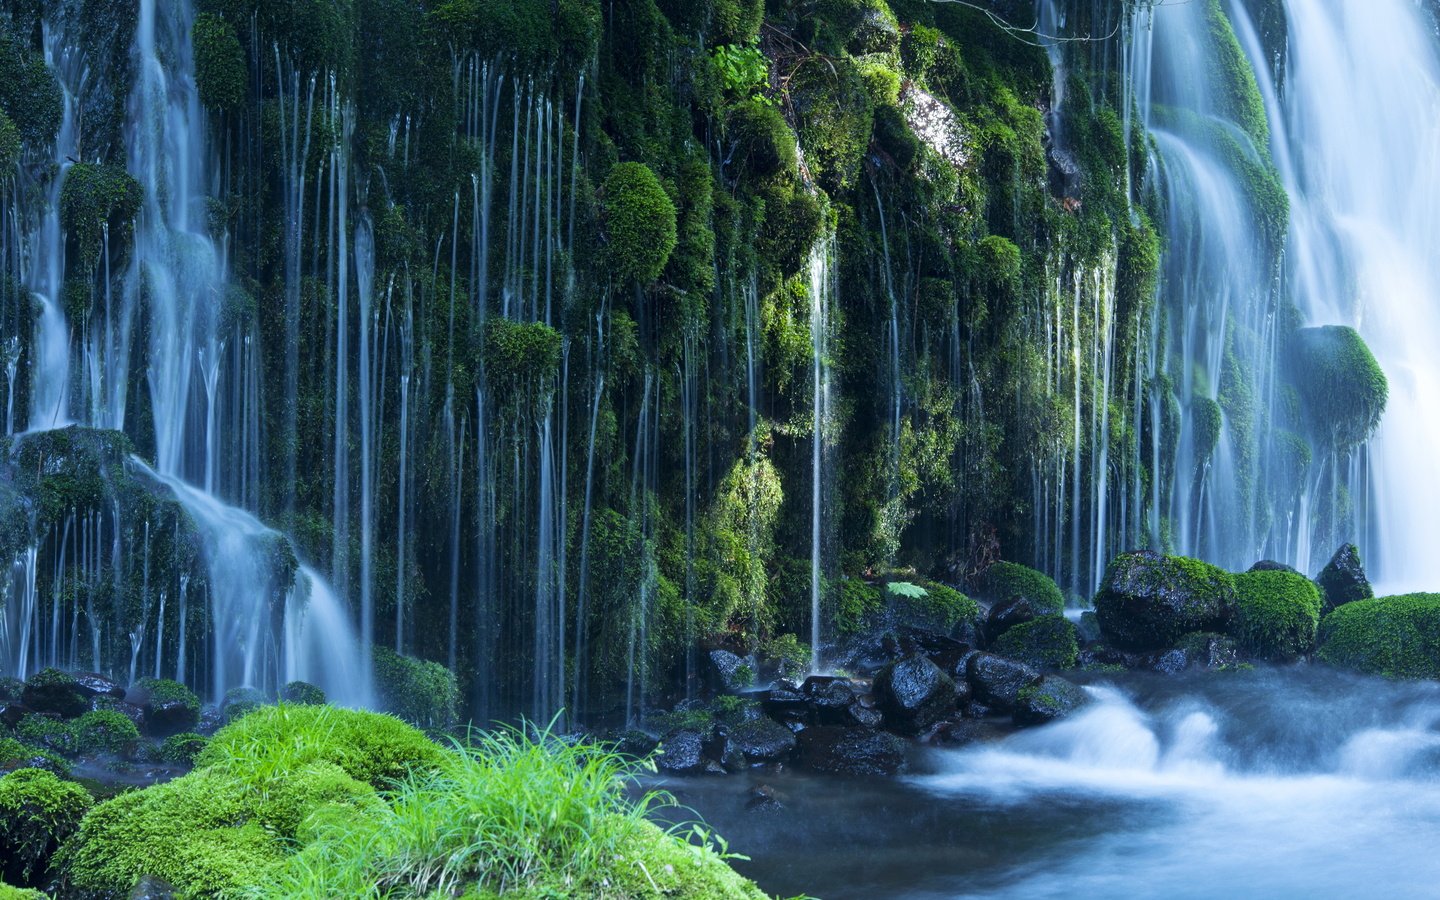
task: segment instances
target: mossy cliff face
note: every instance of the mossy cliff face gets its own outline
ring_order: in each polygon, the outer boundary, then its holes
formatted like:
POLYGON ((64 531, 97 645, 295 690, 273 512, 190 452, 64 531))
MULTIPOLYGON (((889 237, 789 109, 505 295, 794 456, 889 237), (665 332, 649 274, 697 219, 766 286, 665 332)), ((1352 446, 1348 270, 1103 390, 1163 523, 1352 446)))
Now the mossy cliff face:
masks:
MULTIPOLYGON (((228 436, 213 460, 214 491, 281 529, 348 600, 374 614, 361 640, 453 668, 462 690, 415 717, 630 713, 693 687, 702 643, 751 650, 810 635, 816 606, 822 643, 902 615, 949 631, 977 617, 969 598, 998 559, 1030 563, 1047 578, 1033 599, 1051 614, 1099 582, 1105 561, 1122 548, 1173 548, 1196 481, 1218 459, 1234 459, 1236 491, 1259 523, 1301 483, 1318 440, 1316 404, 1291 384, 1295 416, 1266 418, 1253 320, 1218 335, 1220 371, 1197 373, 1181 355, 1178 279, 1164 279, 1167 180, 1119 70, 1124 2, 1077 10, 1075 32, 1117 37, 1064 45, 1052 60, 975 8, 913 0, 522 0, 206 0, 188 32, 212 176, 203 224, 226 266, 209 302, 219 360, 214 411, 228 436), (1288 436, 1285 490, 1268 490, 1259 463, 1269 427, 1288 436), (913 582, 923 597, 879 589, 913 582)), ((58 558, 71 508, 122 531, 122 565, 90 593, 61 593, 64 611, 99 627, 98 667, 129 668, 128 635, 142 632, 136 670, 172 673, 181 634, 174 591, 201 586, 192 530, 166 505, 114 507, 124 471, 37 477, 21 442, 7 553, 44 541, 44 558, 58 558), (150 521, 151 555, 150 594, 138 550, 150 521)), ((126 102, 135 81, 126 14, 83 1, 65 7, 95 72, 84 91, 81 157, 62 182, 67 326, 74 335, 114 334, 105 299, 130 290, 140 335, 153 321, 130 231, 157 189, 125 175, 126 102)), ((1289 212, 1269 159, 1256 82, 1220 3, 1195 7, 1221 65, 1213 93, 1233 129, 1181 108, 1154 118, 1238 172, 1262 238, 1257 267, 1269 274, 1289 212)), ((16 199, 32 223, 59 173, 50 171, 60 99, 30 21, 0 23, 0 163, 15 159, 16 199)), ((36 304, 10 273, 0 272, 0 328, 14 336, 16 431, 27 427, 36 304)), ((124 433, 143 457, 155 451, 148 350, 105 372, 128 386, 124 433)), ((1373 426, 1373 378, 1338 433, 1347 451, 1373 426)), ((202 640, 208 626, 192 603, 183 640, 202 640)), ((1028 5, 1004 2, 995 13, 1025 23, 1028 5)), ((74 338, 76 397, 85 350, 74 338)))

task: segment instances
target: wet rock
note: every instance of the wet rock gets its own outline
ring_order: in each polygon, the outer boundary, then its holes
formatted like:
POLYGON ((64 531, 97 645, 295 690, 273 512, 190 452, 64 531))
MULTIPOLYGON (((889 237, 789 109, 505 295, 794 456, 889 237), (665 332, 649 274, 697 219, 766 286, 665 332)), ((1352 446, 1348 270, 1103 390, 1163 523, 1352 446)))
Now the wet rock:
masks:
POLYGON ((24 705, 37 712, 67 718, 75 718, 89 710, 88 696, 81 688, 73 676, 53 668, 46 668, 32 676, 25 684, 21 698, 24 705))
POLYGON ((904 770, 907 744, 905 740, 892 734, 855 727, 815 726, 804 730, 798 736, 798 755, 800 763, 813 771, 840 774, 865 775, 889 775, 904 770))
POLYGON ((872 706, 868 707, 857 701, 848 708, 849 722, 868 729, 877 729, 883 724, 883 715, 880 710, 872 706))
POLYGON ((706 758, 702 764, 701 772, 706 775, 717 775, 721 776, 729 774, 724 765, 714 759, 706 758))
POLYGON ((1231 668, 1243 662, 1245 658, 1237 641, 1225 635, 1201 632, 1185 636, 1178 646, 1188 654, 1190 665, 1212 670, 1231 668))
POLYGON ((897 731, 908 734, 919 734, 952 713, 956 707, 956 693, 954 681, 925 656, 916 654, 899 661, 882 670, 876 678, 876 695, 887 725, 897 731))
POLYGON ((920 629, 908 628, 903 630, 900 639, 901 655, 923 654, 944 671, 953 671, 955 665, 972 649, 970 644, 951 637, 920 629))
POLYGON ((211 736, 225 724, 224 719, 218 707, 212 705, 204 707, 194 731, 205 736, 211 736))
POLYGON ((957 747, 966 745, 977 741, 985 728, 979 722, 973 719, 946 720, 937 724, 922 738, 923 742, 942 747, 957 747))
POLYGON ((1083 644, 1090 644, 1100 641, 1102 637, 1097 616, 1092 610, 1082 612, 1076 625, 1076 632, 1078 640, 1083 644))
POLYGON ((794 715, 804 714, 808 708, 807 698, 797 688, 785 687, 775 687, 765 692, 760 695, 761 708, 769 715, 775 716, 794 715))
POLYGON ((661 751, 655 762, 659 770, 670 774, 683 775, 699 774, 705 770, 707 760, 704 754, 705 735, 698 731, 687 729, 683 729, 667 735, 661 744, 661 751))
POLYGON ((144 710, 140 707, 109 695, 99 695, 92 698, 90 704, 92 711, 107 710, 118 712, 130 719, 138 728, 143 730, 145 722, 144 710))
POLYGON ((1144 655, 1140 660, 1136 668, 1141 668, 1161 674, 1169 675, 1178 674, 1190 666, 1190 655, 1185 649, 1177 648, 1171 649, 1144 655))
POLYGON ((1324 611, 1328 612, 1341 605, 1374 597, 1374 593, 1362 566, 1357 546, 1348 543, 1339 548, 1315 580, 1321 591, 1325 601, 1324 611))
POLYGON ((991 644, 993 652, 1041 669, 1066 669, 1074 667, 1078 652, 1078 643, 1075 626, 1064 616, 1047 614, 1013 626, 991 644))
POLYGON ((1105 639, 1119 649, 1141 652, 1170 648, 1184 634, 1194 631, 1222 631, 1228 623, 1236 604, 1234 582, 1229 574, 1204 562, 1187 558, 1166 556, 1148 550, 1119 555, 1110 564, 1094 601, 1098 620, 1105 639))
POLYGON ((961 706, 961 712, 964 717, 968 719, 983 719, 995 712, 989 705, 973 700, 961 706))
POLYGON ((1277 561, 1269 560, 1260 560, 1250 567, 1249 572, 1270 571, 1282 571, 1294 574, 1301 574, 1294 568, 1286 564, 1277 561))
POLYGON ((811 676, 802 684, 801 693, 806 699, 808 709, 813 713, 820 724, 843 724, 849 717, 848 711, 856 696, 855 690, 849 680, 832 676, 811 676))
POLYGON ((619 753, 639 759, 644 759, 649 757, 659 745, 659 738, 647 732, 636 729, 629 729, 610 738, 610 742, 619 753))
POLYGON ((771 786, 762 784, 756 786, 750 791, 745 804, 745 810, 752 812, 767 813, 781 811, 784 807, 779 793, 771 786))
POLYGON ((1067 716, 1088 702, 1088 696, 1080 687, 1058 676, 1047 675, 1020 690, 1012 716, 1017 725, 1039 725, 1067 716))
POLYGON ((96 673, 80 673, 73 676, 76 686, 82 695, 91 698, 102 696, 123 699, 126 693, 125 688, 111 679, 96 673))
POLYGON ((1042 611, 1027 596, 1016 596, 997 603, 991 607, 985 622, 985 634, 989 642, 993 642, 1012 627, 1032 620, 1044 613, 1051 612, 1048 608, 1042 611))
POLYGON ((745 764, 752 765, 776 762, 788 758, 797 745, 797 738, 791 730, 769 718, 758 718, 741 723, 729 729, 725 737, 727 761, 732 752, 739 755, 745 764))
POLYGON ((708 657, 712 671, 719 685, 727 692, 737 693, 753 686, 754 680, 754 668, 743 658, 722 648, 710 652, 708 657))
POLYGON ((1080 651, 1077 657, 1077 667, 1084 670, 1093 671, 1107 671, 1130 668, 1135 660, 1134 656, 1121 651, 1102 643, 1095 643, 1080 651))
POLYGON ((1039 679, 1039 672, 1025 664, 988 653, 980 653, 968 660, 967 677, 974 692, 975 699, 981 704, 1004 711, 1012 710, 1023 687, 1039 679))

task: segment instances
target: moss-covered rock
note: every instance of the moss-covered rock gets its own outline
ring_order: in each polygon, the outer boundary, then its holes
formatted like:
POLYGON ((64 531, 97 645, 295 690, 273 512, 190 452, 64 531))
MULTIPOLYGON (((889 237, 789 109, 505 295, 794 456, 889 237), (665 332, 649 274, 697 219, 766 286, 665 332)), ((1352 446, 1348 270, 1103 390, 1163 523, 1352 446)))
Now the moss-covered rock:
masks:
POLYGON ((293 681, 286 684, 280 691, 279 699, 283 702, 301 705, 323 705, 326 701, 326 693, 316 685, 302 681, 293 681))
POLYGON ((1007 629, 990 647, 993 652, 1037 668, 1061 669, 1074 668, 1079 650, 1075 626, 1063 615, 1044 615, 1007 629))
POLYGON ((496 316, 486 319, 484 333, 484 362, 488 384, 503 403, 517 396, 528 396, 554 382, 557 375, 561 356, 562 334, 541 322, 522 322, 496 316))
POLYGON ((139 746, 140 732, 134 722, 124 714, 113 710, 100 709, 87 712, 73 723, 77 753, 81 755, 109 755, 125 758, 131 756, 139 746))
POLYGON ((1037 613, 1062 614, 1064 609, 1064 597, 1057 584, 1045 574, 1018 563, 999 561, 987 568, 979 580, 977 593, 979 598, 991 604, 1002 603, 1018 597, 1026 598, 1037 613))
POLYGON ((1359 333, 1347 326, 1324 326, 1297 330, 1291 338, 1288 357, 1292 378, 1301 398, 1309 427, 1316 436, 1329 439, 1337 449, 1346 450, 1366 440, 1378 425, 1388 398, 1388 380, 1359 333))
POLYGON ((146 677, 136 682, 127 695, 127 700, 139 706, 144 710, 146 731, 152 736, 163 737, 194 730, 199 722, 201 706, 198 696, 183 685, 170 679, 159 679, 146 677))
POLYGON ((1361 600, 1340 606, 1322 619, 1318 638, 1320 659, 1335 666, 1393 678, 1440 678, 1440 594, 1417 593, 1361 600))
POLYGON ((402 719, 424 728, 444 729, 456 722, 459 695, 458 685, 454 673, 439 663, 396 654, 387 648, 376 646, 374 650, 374 667, 377 693, 383 707, 402 719))
POLYGON ((77 717, 90 708, 85 694, 73 676, 54 668, 45 668, 29 678, 25 683, 19 698, 27 708, 36 712, 67 718, 77 717))
POLYGON ((1276 570, 1260 570, 1234 576, 1237 603, 1233 631, 1246 651, 1260 658, 1282 661, 1293 660, 1308 653, 1313 649, 1321 611, 1321 594, 1315 584, 1300 574, 1276 570))
POLYGON ((25 716, 16 727, 16 733, 20 739, 32 746, 65 756, 72 757, 78 754, 78 743, 73 723, 39 714, 31 714, 25 716))
POLYGON ((193 765, 197 757, 209 742, 208 738, 193 732, 184 732, 166 738, 155 753, 161 761, 178 765, 193 765))
POLYGON ((1346 543, 1339 548, 1316 578, 1316 582, 1322 592, 1324 607, 1327 612, 1345 604, 1374 598, 1374 592, 1363 567, 1358 548, 1354 544, 1346 543))
POLYGON ((42 769, 63 777, 69 776, 71 766, 64 758, 54 752, 14 738, 0 737, 0 772, 5 772, 28 768, 42 769))
POLYGON ((748 177, 762 180, 795 173, 797 161, 795 136, 778 108, 758 100, 751 100, 738 105, 730 112, 726 124, 727 133, 736 146, 734 160, 748 177))
POLYGON ((98 263, 103 247, 104 228, 109 223, 113 234, 124 234, 128 232, 143 200, 143 192, 139 183, 120 166, 102 164, 76 163, 67 169, 61 193, 61 209, 62 223, 79 250, 82 268, 92 271, 98 263))
POLYGON ((1070 714, 1088 702, 1088 695, 1078 686, 1062 678, 1046 675, 1020 689, 1012 715, 1016 725, 1038 725, 1050 722, 1070 714))
POLYGON ((244 102, 247 90, 248 74, 244 52, 233 26, 218 15, 202 12, 196 16, 192 31, 196 86, 202 103, 216 111, 227 111, 237 108, 244 102))
POLYGON ((45 63, 42 56, 5 31, 0 31, 0 109, 14 124, 21 139, 36 149, 45 149, 53 145, 63 117, 63 98, 59 84, 45 63))
POLYGON ((1231 575, 1216 567, 1195 559, 1162 555, 1147 550, 1117 556, 1110 564, 1094 601, 1098 622, 1106 639, 1121 649, 1141 651, 1169 648, 1187 632, 1225 630, 1235 607, 1235 586, 1231 575))
POLYGON ((62 780, 49 772, 26 767, 0 778, 0 872, 7 881, 23 884, 37 884, 44 874, 49 860, 61 843, 74 831, 93 802, 88 792, 77 784, 62 780))
POLYGON ((18 128, 4 111, 0 109, 0 182, 8 179, 14 167, 18 163, 23 147, 22 141, 18 128))
POLYGON ((623 162, 613 167, 605 180, 602 192, 605 231, 609 241, 608 255, 613 270, 620 279, 646 285, 654 282, 662 272, 677 241, 675 206, 654 172, 640 162, 623 162))

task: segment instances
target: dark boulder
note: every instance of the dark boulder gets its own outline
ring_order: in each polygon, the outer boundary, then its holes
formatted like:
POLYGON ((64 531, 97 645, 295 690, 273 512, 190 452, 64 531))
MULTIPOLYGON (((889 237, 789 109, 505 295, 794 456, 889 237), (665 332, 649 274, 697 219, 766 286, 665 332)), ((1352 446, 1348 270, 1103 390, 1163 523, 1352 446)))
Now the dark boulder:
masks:
POLYGON ((1026 596, 1016 596, 996 603, 991 607, 985 622, 985 634, 988 641, 993 642, 1012 627, 1031 621, 1043 614, 1052 613, 1048 607, 1042 610, 1026 596))
POLYGON ((102 675, 95 673, 79 673, 73 676, 78 689, 86 698, 105 697, 123 699, 126 693, 125 689, 118 683, 102 675))
POLYGON ((175 888, 167 882, 149 875, 145 875, 140 878, 128 896, 128 900, 175 900, 175 888))
POLYGON ((1177 674, 1188 668, 1191 662, 1191 656, 1188 650, 1180 648, 1172 648, 1167 650, 1157 651, 1141 656, 1136 662, 1136 667, 1161 674, 1170 675, 1177 674))
POLYGON ((73 676, 53 668, 45 668, 26 681, 21 697, 23 704, 33 711, 67 718, 78 717, 89 710, 89 695, 83 691, 73 676))
POLYGON ((710 652, 708 657, 714 677, 722 689, 731 693, 737 693, 753 686, 754 682, 754 668, 742 657, 723 649, 717 649, 710 652))
POLYGON ((745 809, 749 812, 767 813, 780 811, 785 808, 780 794, 772 787, 768 785, 762 784, 756 786, 750 791, 745 804, 745 809))
POLYGON ((1281 571, 1296 574, 1301 574, 1294 568, 1286 564, 1277 561, 1269 560, 1260 560, 1250 567, 1249 572, 1274 571, 1281 571))
POLYGON ((1075 626, 1063 615, 1044 615, 1019 624, 1009 629, 992 644, 993 652, 1025 663, 1036 668, 1051 669, 1066 669, 1074 667, 1079 649, 1075 626))
POLYGON ((877 729, 883 724, 883 715, 879 709, 872 706, 866 706, 858 700, 848 708, 849 722, 868 729, 877 729))
POLYGON ((855 688, 848 679, 832 676, 811 676, 802 684, 800 692, 805 699, 808 709, 820 724, 842 724, 849 718, 848 710, 856 698, 855 688))
POLYGON ((725 754, 727 761, 736 753, 747 764, 752 765, 776 762, 786 759, 796 747, 797 739, 790 729, 771 719, 762 717, 743 722, 730 728, 725 736, 726 749, 725 754))
POLYGON ((905 740, 892 734, 855 727, 816 726, 803 730, 798 736, 798 757, 802 766, 818 772, 859 775, 883 775, 894 774, 904 769, 907 744, 905 740))
POLYGON ((688 775, 699 774, 705 771, 707 760, 704 751, 706 736, 697 730, 683 729, 667 735, 661 744, 661 751, 655 762, 660 771, 678 775, 688 775))
POLYGON ((1199 560, 1161 555, 1150 551, 1121 554, 1110 563, 1095 601, 1098 622, 1107 641, 1122 650, 1149 651, 1170 648, 1184 634, 1195 631, 1220 631, 1225 629, 1235 608, 1235 589, 1233 579, 1227 572, 1199 560))
POLYGON ((980 653, 971 658, 968 663, 967 678, 973 690, 975 701, 985 706, 1007 711, 1013 708, 1022 689, 1039 678, 1039 672, 1025 664, 988 653, 980 653))
POLYGON ((1339 548, 1315 580, 1320 588, 1325 601, 1324 612, 1328 612, 1344 604, 1374 598, 1374 593, 1362 566, 1358 549, 1354 544, 1348 543, 1339 548))
POLYGON ((887 725, 897 731, 908 734, 920 734, 955 711, 957 697, 954 681, 927 657, 917 654, 894 663, 881 671, 875 681, 876 695, 887 725))
POLYGON ((177 682, 165 679, 142 678, 126 693, 125 701, 142 707, 145 713, 146 730, 151 736, 165 737, 184 732, 195 731, 200 723, 201 706, 198 697, 187 688, 177 682))
POLYGON ((900 641, 900 655, 907 656, 918 653, 927 657, 944 671, 952 671, 957 664, 971 649, 971 644, 951 637, 920 629, 907 628, 902 630, 900 641))
POLYGON ((973 743, 979 739, 986 727, 974 719, 945 720, 937 724, 922 738, 923 742, 943 747, 958 747, 973 743))
POLYGON ((1021 689, 1012 716, 1016 725, 1037 725, 1047 723, 1070 714, 1088 702, 1088 696, 1081 688, 1066 680, 1052 675, 1047 675, 1021 689))
POLYGON ((22 703, 16 702, 12 703, 0 703, 0 726, 12 729, 16 728, 22 719, 35 712, 22 703))
POLYGON ((774 716, 797 715, 803 715, 808 709, 808 702, 805 696, 799 689, 792 686, 777 686, 759 695, 761 707, 766 714, 774 716))

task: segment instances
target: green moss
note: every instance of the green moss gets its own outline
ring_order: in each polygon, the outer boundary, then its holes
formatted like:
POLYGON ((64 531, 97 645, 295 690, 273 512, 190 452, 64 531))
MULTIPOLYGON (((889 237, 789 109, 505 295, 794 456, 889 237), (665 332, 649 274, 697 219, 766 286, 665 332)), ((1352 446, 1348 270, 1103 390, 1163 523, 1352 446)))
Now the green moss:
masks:
POLYGON ((80 755, 103 754, 125 757, 132 755, 138 746, 140 739, 139 730, 131 719, 119 712, 101 709, 85 713, 73 723, 77 750, 80 755))
POLYGON ((1026 598, 1039 613, 1062 614, 1064 609, 1064 598, 1059 588, 1052 579, 1040 572, 1017 563, 1002 561, 992 564, 980 578, 980 597, 992 604, 1006 602, 1018 596, 1026 598))
POLYGON ((166 738, 158 749, 157 754, 161 761, 179 765, 194 765, 196 758, 209 742, 208 738, 192 732, 184 732, 166 738))
POLYGON ((1221 103, 1229 117, 1244 129, 1257 149, 1267 148, 1269 139, 1268 123, 1255 75, 1219 0, 1207 0, 1206 17, 1215 62, 1211 74, 1212 82, 1218 89, 1221 103))
POLYGON ((840 635, 859 633, 875 614, 883 608, 884 604, 879 588, 858 578, 842 578, 830 586, 834 609, 830 617, 840 635))
POLYGON ((1319 588, 1303 575, 1276 570, 1247 572, 1235 576, 1237 608, 1233 631, 1246 650, 1259 657, 1281 661, 1292 660, 1309 652, 1313 648, 1322 604, 1319 588))
POLYGON ((763 203, 763 221, 755 241, 765 286, 777 286, 787 278, 801 271, 808 259, 808 255, 823 226, 824 214, 817 197, 793 181, 768 184, 758 195, 763 203))
POLYGON ((197 766, 221 769, 246 777, 295 770, 314 762, 334 763, 353 778, 381 788, 413 771, 440 764, 442 750, 417 729, 389 715, 327 706, 282 705, 265 707, 220 730, 196 759, 197 766))
POLYGON ((374 650, 374 666, 377 691, 382 705, 396 716, 423 728, 444 729, 457 721, 458 686, 454 673, 439 663, 396 654, 387 648, 376 646, 374 650))
POLYGON ((922 149, 921 143, 911 130, 902 112, 894 105, 883 105, 876 108, 874 130, 874 140, 878 147, 891 157, 900 170, 909 170, 921 155, 922 149))
POLYGON ((676 245, 677 239, 675 206, 654 173, 642 163, 626 162, 615 165, 605 180, 602 192, 605 229, 609 241, 608 254, 613 271, 622 280, 648 285, 659 277, 676 245))
MULTIPOLYGON (((716 44, 745 45, 757 39, 764 17, 765 7, 764 0, 714 0, 712 7, 710 40, 716 44)), ((688 0, 677 0, 683 4, 688 0)))
POLYGON ((22 141, 18 128, 4 111, 0 109, 0 181, 7 180, 15 166, 19 161, 22 149, 22 141))
POLYGON ((726 124, 727 132, 736 145, 734 159, 748 176, 760 180, 790 175, 795 172, 797 162, 795 138, 779 109, 771 105, 753 100, 740 104, 731 111, 726 124))
POLYGON ((4 31, 0 29, 0 109, 13 123, 21 139, 35 149, 46 149, 53 145, 63 117, 63 97, 58 83, 40 55, 4 31))
POLYGON ((227 111, 238 108, 245 101, 248 78, 248 74, 244 52, 234 29, 228 22, 218 16, 202 12, 196 16, 192 32, 196 87, 203 104, 216 111, 227 111))
POLYGON ((889 617, 895 624, 911 626, 947 634, 963 622, 974 622, 978 616, 978 605, 969 597, 942 584, 927 581, 923 586, 902 582, 891 582, 886 585, 889 617))
POLYGON ((1074 625, 1062 615, 1045 615, 1007 629, 992 646, 993 652, 1038 668, 1066 669, 1075 667, 1079 648, 1074 625))
POLYGON ((73 782, 63 781, 50 772, 26 767, 0 778, 0 870, 6 877, 34 884, 44 872, 49 859, 59 846, 76 828, 93 801, 86 790, 73 782))
POLYGON ((1378 425, 1388 399, 1388 380, 1358 332, 1346 325, 1299 329, 1291 338, 1289 360, 1294 384, 1299 393, 1312 432, 1331 441, 1336 448, 1343 451, 1358 445, 1368 438, 1378 425))
POLYGON ((773 661, 777 666, 782 676, 793 678, 801 677, 809 671, 812 654, 812 648, 800 642, 794 634, 784 634, 770 640, 763 645, 760 652, 761 656, 773 661))
POLYGON ((1417 593, 1357 601, 1340 606, 1323 618, 1319 631, 1319 658, 1332 665, 1393 678, 1440 678, 1440 594, 1417 593))
POLYGON ((497 316, 486 319, 484 335, 484 363, 489 386, 502 399, 522 395, 527 396, 546 385, 552 384, 558 373, 562 344, 562 334, 541 322, 521 322, 497 316))
POLYGON ((201 706, 198 696, 183 684, 170 679, 159 679, 151 677, 143 677, 136 682, 136 688, 148 697, 147 705, 180 704, 193 713, 197 722, 201 706))
POLYGON ((78 751, 78 743, 75 730, 72 723, 37 714, 31 714, 24 717, 16 727, 16 734, 27 743, 66 756, 75 756, 78 751))
POLYGON ((1202 466, 1210 459, 1217 447, 1221 436, 1222 426, 1222 410, 1217 402, 1207 397, 1197 396, 1191 399, 1191 418, 1194 430, 1196 465, 1202 466))
POLYGON ((141 205, 143 192, 138 182, 121 167, 102 164, 76 163, 67 170, 61 193, 61 213, 63 225, 80 250, 82 269, 93 272, 103 249, 104 228, 109 223, 113 235, 127 233, 141 205))
POLYGON ((27 768, 42 768, 60 776, 69 776, 70 764, 58 754, 9 737, 0 737, 0 770, 27 768))
POLYGON ((600 37, 601 21, 600 5, 593 0, 450 0, 437 5, 432 16, 440 34, 463 48, 473 48, 490 57, 503 55, 514 60, 522 71, 579 71, 594 55, 600 37))
POLYGON ((799 65, 791 76, 790 93, 797 115, 800 140, 809 168, 823 189, 833 196, 851 188, 858 177, 862 158, 870 140, 874 116, 874 101, 860 67, 852 59, 840 58, 832 61, 810 58, 799 65))
POLYGON ((317 686, 303 681, 293 681, 286 684, 280 692, 279 699, 283 702, 302 705, 323 705, 326 701, 325 692, 317 686))
POLYGON ((17 888, 4 883, 0 883, 0 900, 48 900, 48 896, 38 890, 17 888))

